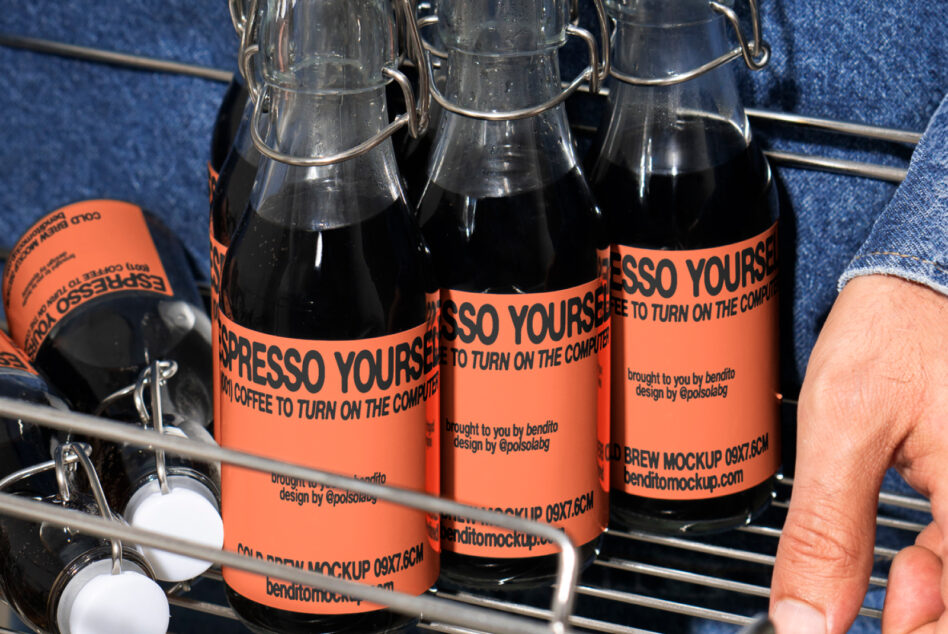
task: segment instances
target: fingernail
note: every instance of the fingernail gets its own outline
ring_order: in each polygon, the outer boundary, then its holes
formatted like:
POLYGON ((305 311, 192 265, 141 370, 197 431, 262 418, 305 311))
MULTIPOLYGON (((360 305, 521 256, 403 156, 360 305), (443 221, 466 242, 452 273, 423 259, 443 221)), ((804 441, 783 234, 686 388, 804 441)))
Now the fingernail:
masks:
POLYGON ((777 634, 826 634, 826 629, 825 617, 821 612, 809 604, 793 599, 783 599, 777 603, 772 615, 772 619, 776 627, 777 634))

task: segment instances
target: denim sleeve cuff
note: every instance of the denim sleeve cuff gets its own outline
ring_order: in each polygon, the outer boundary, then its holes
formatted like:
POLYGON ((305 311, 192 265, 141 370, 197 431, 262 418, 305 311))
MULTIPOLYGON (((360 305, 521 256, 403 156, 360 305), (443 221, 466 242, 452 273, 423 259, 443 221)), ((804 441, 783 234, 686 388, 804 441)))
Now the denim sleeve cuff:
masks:
POLYGON ((946 96, 932 118, 927 129, 913 155, 906 178, 873 226, 868 237, 841 276, 838 283, 839 291, 850 280, 857 276, 873 274, 888 274, 916 282, 948 295, 948 96, 946 96))

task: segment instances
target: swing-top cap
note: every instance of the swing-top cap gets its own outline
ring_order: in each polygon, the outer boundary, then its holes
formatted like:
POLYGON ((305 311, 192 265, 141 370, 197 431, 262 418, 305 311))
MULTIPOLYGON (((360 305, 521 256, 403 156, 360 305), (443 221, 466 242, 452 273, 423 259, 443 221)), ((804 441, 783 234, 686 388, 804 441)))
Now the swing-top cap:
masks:
POLYGON ((126 562, 121 573, 112 574, 110 560, 98 560, 86 566, 67 583, 59 600, 57 611, 57 623, 62 634, 162 634, 167 631, 170 615, 168 600, 162 588, 151 579, 137 570, 137 566, 126 562))
MULTIPOLYGON (((212 548, 221 548, 223 544, 223 522, 217 505, 211 492, 199 482, 191 478, 170 475, 168 479, 169 491, 163 494, 158 483, 155 479, 137 490, 126 507, 124 517, 131 526, 186 540, 197 542, 212 548)), ((201 560, 151 547, 141 547, 142 553, 154 570, 156 578, 165 581, 177 582, 192 579, 203 573, 211 566, 211 562, 201 560)))

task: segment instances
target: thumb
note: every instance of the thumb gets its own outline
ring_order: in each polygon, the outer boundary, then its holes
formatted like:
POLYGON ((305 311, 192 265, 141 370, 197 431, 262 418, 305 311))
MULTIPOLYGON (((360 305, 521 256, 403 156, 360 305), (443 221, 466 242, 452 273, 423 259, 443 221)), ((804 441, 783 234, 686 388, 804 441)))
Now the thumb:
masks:
POLYGON ((798 443, 794 487, 786 520, 779 543, 772 585, 771 612, 778 634, 838 634, 846 631, 857 615, 865 593, 872 567, 878 494, 888 461, 885 439, 877 437, 884 426, 853 416, 853 409, 840 402, 839 394, 853 394, 840 389, 839 382, 827 381, 817 388, 801 391, 798 413, 798 443))

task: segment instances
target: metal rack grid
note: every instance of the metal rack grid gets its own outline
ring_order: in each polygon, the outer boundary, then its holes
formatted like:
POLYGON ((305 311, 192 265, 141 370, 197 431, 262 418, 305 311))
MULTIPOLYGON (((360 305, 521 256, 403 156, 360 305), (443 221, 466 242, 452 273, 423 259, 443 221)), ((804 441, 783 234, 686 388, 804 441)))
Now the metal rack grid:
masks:
MULTIPOLYGON (((613 634, 686 631, 703 622, 739 627, 756 625, 755 616, 766 610, 770 575, 793 480, 782 476, 773 506, 756 522, 729 533, 704 537, 666 537, 631 531, 607 530, 601 553, 577 581, 570 581, 568 556, 562 583, 554 590, 492 595, 440 587, 419 598, 263 562, 133 528, 127 525, 0 493, 0 512, 69 526, 86 533, 142 544, 368 599, 420 617, 417 630, 462 634, 502 632, 599 632, 613 634)), ((449 512, 533 532, 550 531, 549 527, 506 516, 499 516, 449 502, 244 454, 100 418, 0 398, 0 415, 33 421, 41 425, 177 453, 196 459, 216 460, 317 481, 430 510, 440 507, 449 512)), ((887 583, 888 564, 902 546, 910 544, 930 519, 930 505, 925 499, 892 493, 882 493, 878 517, 879 539, 875 547, 875 565, 860 619, 871 624, 880 618, 881 594, 887 583)), ((211 622, 218 632, 244 631, 222 598, 220 573, 214 568, 196 581, 167 587, 169 601, 175 609, 171 632, 205 631, 211 622), (199 614, 204 621, 198 626, 187 624, 199 614)))
MULTIPOLYGON (((644 533, 608 530, 599 556, 576 583, 566 583, 569 609, 563 619, 575 631, 626 634, 700 629, 703 622, 738 627, 758 624, 754 616, 766 610, 770 578, 777 544, 793 484, 791 476, 780 478, 773 506, 752 524, 730 533, 700 538, 656 536, 644 533)), ((494 596, 440 587, 421 599, 424 609, 411 604, 421 616, 418 630, 463 634, 500 631, 561 631, 554 616, 558 603, 550 604, 551 591, 494 596)), ((880 496, 875 564, 859 621, 876 630, 890 562, 900 547, 910 544, 931 518, 929 503, 924 499, 886 491, 880 496)), ((244 567, 233 555, 163 538, 123 526, 101 524, 106 521, 90 517, 58 517, 55 509, 25 508, 32 504, 0 493, 0 512, 71 524, 90 533, 165 546, 169 550, 244 567)), ((178 584, 168 588, 169 601, 174 607, 171 630, 193 618, 212 619, 216 631, 225 631, 227 622, 236 622, 236 616, 222 599, 220 570, 216 568, 194 582, 178 584)), ((217 80, 230 79, 227 72, 0 34, 0 44, 158 71, 189 74, 217 80)), ((918 142, 919 133, 796 115, 748 109, 747 114, 757 121, 793 125, 888 142, 911 144, 918 142)), ((903 180, 905 169, 787 152, 767 152, 773 164, 791 168, 816 169, 895 182, 903 180)), ((0 399, 0 415, 19 416, 58 428, 90 432, 108 438, 112 425, 91 417, 42 411, 38 408, 0 399)), ((128 437, 151 433, 118 425, 113 439, 201 457, 202 449, 180 438, 128 437)), ((352 488, 374 486, 351 480, 352 488)), ((21 632, 0 627, 0 634, 21 632)), ((316 585, 333 589, 331 580, 316 585)), ((785 399, 784 406, 793 409, 796 403, 785 399)), ((384 602, 397 607, 398 598, 384 602)))

